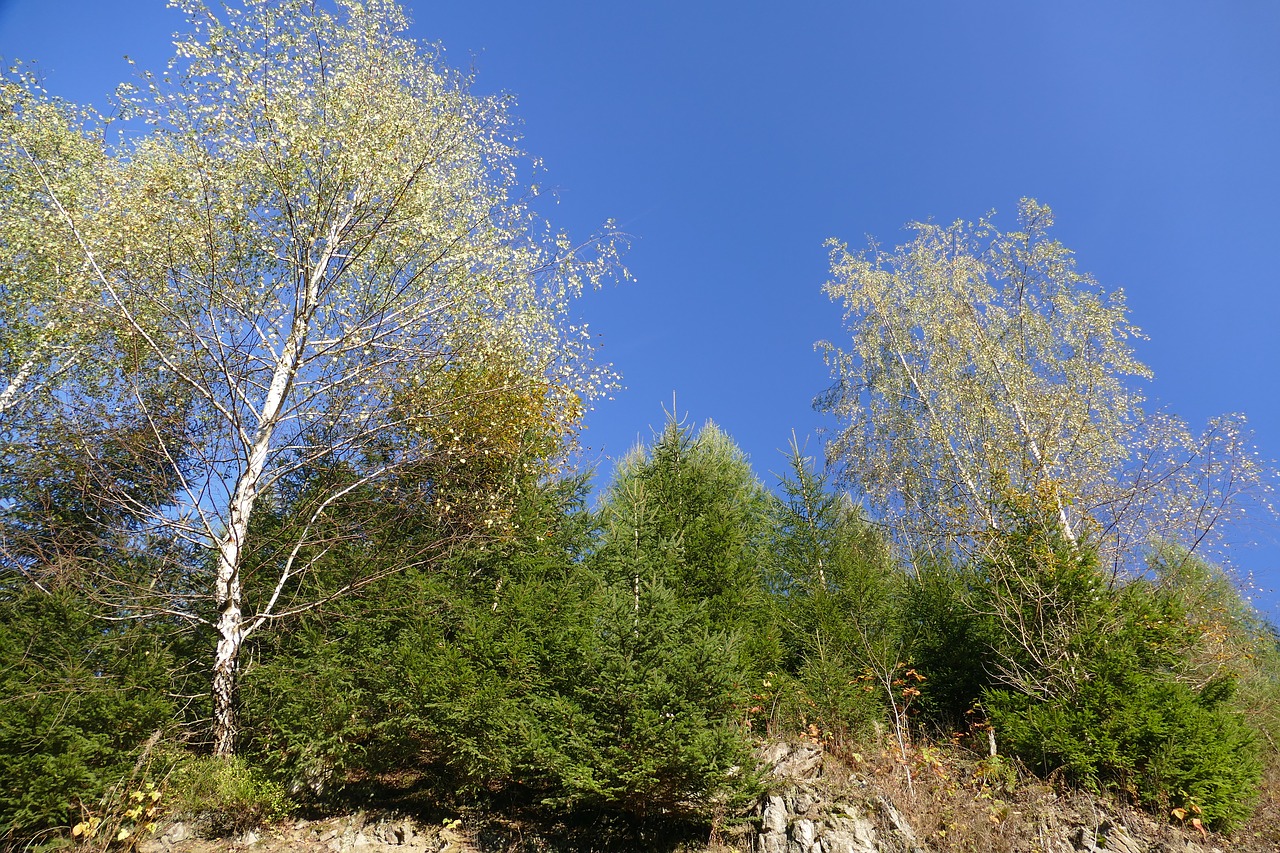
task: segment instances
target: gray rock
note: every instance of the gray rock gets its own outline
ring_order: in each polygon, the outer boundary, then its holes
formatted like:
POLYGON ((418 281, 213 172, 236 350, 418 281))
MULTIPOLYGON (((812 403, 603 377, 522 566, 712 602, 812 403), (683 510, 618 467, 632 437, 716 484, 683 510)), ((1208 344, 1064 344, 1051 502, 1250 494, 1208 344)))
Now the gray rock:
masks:
POLYGON ((788 823, 788 812, 784 796, 770 795, 765 798, 762 814, 762 829, 765 834, 776 833, 785 835, 788 823))
POLYGON ((850 817, 837 817, 829 822, 829 829, 823 833, 820 839, 821 853, 877 853, 879 846, 875 828, 868 821, 850 817))
POLYGON ((1106 827, 1103 837, 1104 843, 1098 845, 1110 853, 1144 853, 1140 844, 1131 837, 1124 827, 1113 825, 1106 827))
POLYGON ((816 841, 817 833, 814 821, 802 818, 797 820, 792 824, 788 849, 789 853, 813 853, 818 846, 816 841))
POLYGON ((823 750, 819 746, 803 744, 774 743, 764 750, 761 757, 766 764, 772 767, 772 774, 778 778, 807 779, 820 775, 823 759, 823 750))
POLYGON ((785 834, 775 833, 766 833, 757 836, 755 847, 758 853, 787 853, 787 839, 785 834))
POLYGON ((880 795, 877 799, 877 804, 881 812, 895 833, 900 836, 905 845, 906 849, 914 853, 922 850, 918 843, 913 829, 886 797, 880 795))
POLYGON ((181 821, 178 821, 171 825, 164 835, 165 839, 170 843, 177 843, 185 840, 190 837, 190 830, 187 824, 181 821))
POLYGON ((812 791, 804 789, 797 789, 792 797, 789 806, 793 814, 805 814, 819 802, 817 795, 812 791))

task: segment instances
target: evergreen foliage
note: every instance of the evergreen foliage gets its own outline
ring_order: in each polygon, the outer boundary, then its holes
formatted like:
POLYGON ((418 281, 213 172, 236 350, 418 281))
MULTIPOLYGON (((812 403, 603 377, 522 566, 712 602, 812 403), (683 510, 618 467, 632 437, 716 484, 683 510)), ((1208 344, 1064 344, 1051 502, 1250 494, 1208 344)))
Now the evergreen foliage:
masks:
POLYGON ((623 812, 638 819, 708 817, 718 810, 741 804, 744 795, 751 792, 754 769, 742 727, 746 704, 742 681, 742 664, 733 638, 713 628, 705 606, 688 604, 660 582, 644 582, 640 597, 640 615, 637 619, 632 590, 620 585, 605 587, 591 601, 594 629, 582 638, 589 642, 574 652, 574 668, 565 671, 548 696, 535 697, 533 712, 541 724, 525 772, 555 783, 544 803, 553 807, 623 812))
POLYGON ((926 675, 917 707, 928 726, 940 731, 963 731, 972 724, 975 701, 992 681, 991 649, 995 647, 997 628, 995 620, 978 606, 983 580, 980 573, 965 565, 952 565, 930 560, 920 560, 915 580, 905 588, 903 608, 911 640, 911 659, 926 675))
POLYGON ((91 602, 60 588, 47 594, 27 585, 0 590, 0 839, 24 838, 51 827, 68 827, 78 819, 80 803, 93 804, 112 785, 129 772, 141 747, 154 734, 169 727, 176 711, 169 689, 176 681, 174 660, 161 635, 149 625, 129 622, 103 623, 91 602))
POLYGON ((216 9, 202 0, 176 0, 191 24, 169 73, 120 90, 121 115, 141 129, 109 151, 98 116, 49 98, 30 74, 0 77, 0 657, 0 843, 31 839, 126 798, 159 737, 168 736, 173 803, 230 832, 282 816, 299 801, 348 805, 377 793, 418 794, 449 805, 506 804, 544 821, 628 828, 712 823, 760 793, 752 749, 759 735, 808 735, 840 749, 889 725, 903 768, 922 735, 990 724, 1001 748, 1044 775, 1119 794, 1157 812, 1185 809, 1224 830, 1245 820, 1259 789, 1263 756, 1280 765, 1280 642, 1223 571, 1192 551, 1269 484, 1238 417, 1219 419, 1199 438, 1173 417, 1146 414, 1129 378, 1145 378, 1122 293, 1104 293, 1054 238, 1049 208, 1024 199, 1018 231, 1000 232, 992 222, 917 225, 907 246, 855 255, 833 243, 830 295, 845 303, 853 346, 824 345, 834 382, 817 403, 842 421, 828 450, 833 471, 878 513, 871 518, 795 445, 777 496, 766 490, 733 440, 711 422, 696 431, 674 418, 620 463, 596 510, 587 510, 587 476, 565 473, 585 408, 615 383, 569 315, 573 298, 622 270, 613 226, 578 246, 537 219, 506 100, 473 94, 468 81, 401 36, 408 22, 395 1, 248 0, 216 9))
MULTIPOLYGON (((1091 788, 1115 791, 1156 812, 1199 809, 1207 826, 1228 830, 1246 818, 1258 790, 1262 744, 1255 732, 1276 716, 1276 641, 1219 569, 1174 549, 1157 550, 1148 576, 1119 584, 1100 569, 1094 555, 1062 537, 1046 496, 1010 497, 999 527, 985 535, 982 559, 960 565, 918 558, 912 575, 903 572, 878 530, 797 451, 776 499, 765 492, 732 442, 712 426, 697 434, 670 422, 654 443, 625 460, 597 512, 585 509, 585 477, 538 484, 532 475, 508 484, 516 498, 498 537, 469 537, 465 524, 431 510, 431 472, 407 472, 386 490, 351 489, 341 512, 315 529, 328 546, 304 557, 317 569, 290 591, 321 605, 300 610, 252 642, 241 695, 247 757, 227 765, 179 760, 173 801, 222 821, 278 814, 294 799, 344 804, 378 793, 425 794, 437 802, 507 804, 548 823, 570 821, 628 834, 728 815, 756 791, 751 734, 804 732, 841 747, 887 722, 904 750, 923 735, 984 719, 994 726, 1001 750, 1039 772, 1091 788), (333 593, 372 575, 345 597, 333 593)), ((209 713, 173 701, 199 669, 198 641, 174 619, 103 621, 114 613, 60 586, 46 591, 13 574, 1 603, 5 700, 0 703, 4 827, 15 838, 68 823, 124 777, 149 734, 209 713)), ((252 526, 246 570, 272 572, 309 502, 351 475, 342 469, 301 469, 266 496, 252 526)), ((98 544, 89 503, 75 529, 63 528, 58 541, 76 543, 84 565, 107 570, 116 552, 98 544)))
POLYGON ((891 557, 888 544, 868 522, 846 494, 832 491, 812 460, 793 444, 789 472, 781 481, 782 496, 775 501, 769 546, 771 561, 770 582, 779 619, 784 655, 777 697, 784 727, 805 729, 810 724, 837 740, 863 730, 873 721, 884 717, 885 696, 879 675, 891 674, 906 660, 900 615, 905 579, 891 557))
POLYGON ((1185 684, 1152 676, 1124 661, 1098 660, 1103 668, 1068 701, 1041 701, 1005 690, 988 691, 983 703, 1005 745, 1040 773, 1063 772, 1067 779, 1092 790, 1109 788, 1125 794, 1158 814, 1168 814, 1171 808, 1192 806, 1203 811, 1205 825, 1227 831, 1247 818, 1258 795, 1261 773, 1254 731, 1209 688, 1198 694, 1185 684))
POLYGON ((1222 675, 1194 688, 1187 677, 1202 635, 1190 619, 1182 592, 1141 578, 1114 587, 1091 553, 1073 547, 1062 536, 1053 518, 1026 505, 1010 514, 1008 533, 996 534, 968 589, 931 579, 922 585, 921 604, 941 600, 944 605, 918 651, 928 670, 934 706, 954 719, 965 691, 972 691, 969 704, 985 710, 1003 747, 1043 774, 1057 774, 1093 790, 1110 789, 1126 794, 1145 807, 1164 813, 1175 807, 1201 809, 1205 824, 1226 830, 1247 817, 1258 790, 1260 771, 1255 732, 1231 703, 1235 675, 1222 675), (973 649, 982 668, 955 655, 930 655, 949 646, 973 649))
MULTIPOLYGON (((746 627, 759 620, 766 599, 761 570, 769 504, 767 493, 750 468, 749 462, 728 436, 711 422, 696 433, 670 418, 650 448, 636 447, 620 464, 601 506, 602 543, 599 560, 607 579, 620 583, 665 583, 687 601, 704 601, 715 624, 725 627, 746 627)), ((752 651, 766 660, 772 651, 762 648, 752 651)))
POLYGON ((564 812, 626 815, 630 820, 703 819, 752 791, 754 773, 741 724, 746 707, 736 641, 714 625, 706 605, 672 593, 661 579, 645 579, 637 598, 631 581, 609 583, 594 566, 591 516, 582 509, 582 482, 572 481, 530 492, 514 523, 524 532, 504 545, 460 555, 443 571, 413 570, 396 574, 359 597, 335 604, 338 613, 302 617, 297 627, 259 650, 261 662, 245 673, 245 717, 255 723, 251 754, 299 787, 321 793, 363 776, 411 778, 474 798, 500 793, 547 815, 564 812))

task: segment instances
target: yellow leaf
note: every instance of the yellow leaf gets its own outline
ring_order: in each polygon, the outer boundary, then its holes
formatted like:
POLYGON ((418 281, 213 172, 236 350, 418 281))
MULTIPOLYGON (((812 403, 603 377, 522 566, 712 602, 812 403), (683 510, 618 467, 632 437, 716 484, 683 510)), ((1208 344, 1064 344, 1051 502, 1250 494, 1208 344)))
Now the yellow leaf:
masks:
POLYGON ((128 838, 131 834, 129 828, 121 828, 116 838, 117 841, 122 841, 128 838))

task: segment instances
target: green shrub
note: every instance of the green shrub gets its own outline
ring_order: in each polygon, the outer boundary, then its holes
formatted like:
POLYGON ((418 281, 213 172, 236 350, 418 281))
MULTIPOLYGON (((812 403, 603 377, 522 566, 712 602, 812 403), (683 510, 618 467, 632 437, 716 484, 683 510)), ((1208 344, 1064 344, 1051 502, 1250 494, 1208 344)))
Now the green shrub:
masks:
POLYGON ((1256 736, 1229 702, 1236 678, 1231 674, 1196 679, 1203 667, 1194 665, 1202 635, 1187 613, 1185 590, 1140 577, 1118 586, 1099 569, 1091 551, 1064 542, 1054 523, 1024 519, 996 538, 982 569, 974 607, 989 617, 992 642, 985 653, 994 674, 981 699, 1002 744, 1041 773, 1061 773, 1074 782, 1095 790, 1106 788, 1127 794, 1140 805, 1166 815, 1172 807, 1198 807, 1206 824, 1225 831, 1246 819, 1257 796, 1261 772, 1256 736))
POLYGON ((998 690, 988 692, 984 702, 1003 744, 1040 773, 1064 772, 1069 780, 1093 790, 1110 789, 1129 794, 1139 805, 1165 815, 1174 807, 1199 806, 1206 825, 1225 831, 1247 819, 1257 795, 1261 771, 1254 734, 1235 713, 1207 701, 1187 686, 1153 678, 1114 680, 1104 677, 1084 683, 1076 695, 1060 701, 1036 701, 1027 696, 998 690))
POLYGON ((557 821, 574 811, 628 824, 653 819, 703 820, 753 786, 745 723, 748 707, 741 653, 736 636, 715 623, 709 606, 645 578, 637 588, 630 573, 610 582, 592 557, 592 517, 580 509, 580 489, 571 484, 533 497, 518 520, 523 535, 426 570, 407 570, 299 622, 256 647, 243 681, 246 754, 284 783, 342 798, 344 783, 375 778, 417 781, 439 798, 472 800, 498 795, 557 821))
POLYGON ((905 630, 911 639, 909 659, 925 676, 917 706, 924 721, 936 730, 948 732, 963 731, 973 721, 972 712, 983 691, 991 686, 993 676, 992 653, 999 640, 992 618, 980 602, 982 579, 964 567, 923 561, 916 578, 904 591, 905 630))
POLYGON ((771 506, 770 497, 754 473, 746 457, 727 434, 709 422, 696 433, 671 418, 650 447, 636 446, 618 465, 597 515, 601 533, 592 550, 592 563, 607 582, 634 587, 636 583, 660 584, 686 602, 702 602, 714 628, 739 636, 741 663, 756 676, 774 667, 778 654, 777 639, 769 623, 770 601, 762 567, 771 506))
POLYGON ((278 821, 289 814, 294 805, 283 787, 241 758, 190 757, 176 766, 170 776, 171 806, 174 812, 208 822, 211 830, 217 833, 230 834, 278 821))
POLYGON ((779 672, 786 685, 777 695, 775 722, 787 729, 817 730, 834 741, 857 734, 886 717, 887 687, 906 663, 907 648, 901 599, 906 577, 892 558, 886 539, 863 516, 847 495, 831 490, 812 459, 803 456, 794 444, 790 458, 791 471, 781 478, 781 497, 775 501, 771 522, 768 573, 782 650, 779 672))
POLYGON ((80 819, 80 804, 95 805, 109 788, 130 774, 140 749, 155 732, 170 725, 175 712, 167 694, 173 662, 162 638, 151 624, 100 621, 89 601, 61 589, 48 594, 33 588, 0 591, 0 838, 23 838, 49 828, 70 826, 80 819))
POLYGON ((549 785, 544 802, 549 806, 602 812, 619 811, 640 819, 709 819, 719 811, 739 805, 757 789, 745 726, 748 701, 735 639, 715 630, 705 606, 687 604, 661 585, 646 585, 637 600, 627 588, 606 588, 591 602, 593 630, 578 637, 586 642, 575 650, 576 666, 558 673, 548 693, 533 697, 533 746, 521 764, 527 783, 549 785))
POLYGON ((866 735, 872 729, 874 721, 883 719, 883 691, 875 680, 859 673, 858 663, 826 649, 819 649, 804 659, 796 673, 781 673, 765 680, 766 700, 772 721, 785 732, 802 732, 809 736, 817 735, 836 746, 866 735))

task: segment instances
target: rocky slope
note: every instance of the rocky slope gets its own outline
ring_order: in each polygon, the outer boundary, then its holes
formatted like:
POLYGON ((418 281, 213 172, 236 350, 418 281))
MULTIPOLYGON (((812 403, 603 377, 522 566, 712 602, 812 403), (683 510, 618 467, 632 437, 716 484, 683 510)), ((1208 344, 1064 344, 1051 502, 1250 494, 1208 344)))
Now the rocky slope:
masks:
MULTIPOLYGON (((1038 851, 1042 853, 1197 853, 1274 850, 1274 844, 1238 839, 1226 840, 1201 831, 1158 823, 1146 814, 1081 794, 1063 794, 1044 784, 1026 783, 1002 787, 952 766, 918 764, 914 776, 906 766, 874 761, 838 761, 817 745, 777 743, 762 751, 761 758, 771 769, 768 789, 739 828, 707 841, 707 853, 931 853, 946 851, 1038 851)), ((362 813, 318 820, 299 820, 226 839, 203 839, 191 823, 176 821, 139 846, 138 853, 470 853, 553 849, 546 841, 519 831, 494 833, 464 818, 430 826, 405 816, 362 813)))

